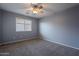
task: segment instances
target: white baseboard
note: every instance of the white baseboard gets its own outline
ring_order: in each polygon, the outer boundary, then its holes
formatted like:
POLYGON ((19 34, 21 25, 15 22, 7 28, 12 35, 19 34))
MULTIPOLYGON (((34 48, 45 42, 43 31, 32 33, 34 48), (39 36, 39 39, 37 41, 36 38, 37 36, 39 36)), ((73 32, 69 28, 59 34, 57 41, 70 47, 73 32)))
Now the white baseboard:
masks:
MULTIPOLYGON (((27 40, 35 39, 39 39, 37 38, 42 39, 41 37, 32 37, 32 38, 19 40, 7 42, 1 43, 0 44, 1 45, 9 44, 19 42, 27 40)), ((50 42, 52 42, 58 44, 71 48, 79 50, 79 48, 73 47, 69 45, 57 42, 54 42, 49 40, 43 39, 50 42)))
POLYGON ((70 46, 70 45, 65 44, 57 42, 52 41, 45 39, 44 40, 51 42, 64 46, 75 49, 79 50, 79 48, 70 46))
POLYGON ((2 45, 14 43, 23 41, 27 40, 36 39, 39 37, 31 37, 33 38, 26 39, 18 40, 6 42, 0 43, 0 45, 2 45))

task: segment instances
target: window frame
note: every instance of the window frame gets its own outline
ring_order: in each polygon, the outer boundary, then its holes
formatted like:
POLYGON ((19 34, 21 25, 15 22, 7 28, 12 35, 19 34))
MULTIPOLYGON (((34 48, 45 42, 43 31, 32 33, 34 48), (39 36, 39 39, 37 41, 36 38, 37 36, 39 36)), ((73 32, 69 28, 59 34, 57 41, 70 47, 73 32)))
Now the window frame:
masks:
POLYGON ((17 31, 17 25, 16 28, 16 32, 27 32, 25 31, 30 32, 32 31, 32 25, 32 20, 19 17, 16 17, 16 20, 20 18, 21 19, 23 19, 24 23, 17 23, 16 21, 16 25, 19 24, 23 24, 24 26, 24 31, 17 31), (31 29, 30 27, 31 30, 26 30, 25 27, 25 25, 29 25, 31 26, 31 29), (30 21, 30 24, 26 24, 25 21, 25 20, 30 21))

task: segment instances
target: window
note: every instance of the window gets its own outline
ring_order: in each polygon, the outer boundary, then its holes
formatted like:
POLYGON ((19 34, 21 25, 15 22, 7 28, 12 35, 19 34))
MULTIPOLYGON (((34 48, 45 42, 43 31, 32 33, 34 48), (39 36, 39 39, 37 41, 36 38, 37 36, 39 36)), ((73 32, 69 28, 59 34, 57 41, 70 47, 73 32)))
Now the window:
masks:
POLYGON ((18 17, 16 19, 16 31, 32 31, 32 21, 30 20, 25 19, 18 17))

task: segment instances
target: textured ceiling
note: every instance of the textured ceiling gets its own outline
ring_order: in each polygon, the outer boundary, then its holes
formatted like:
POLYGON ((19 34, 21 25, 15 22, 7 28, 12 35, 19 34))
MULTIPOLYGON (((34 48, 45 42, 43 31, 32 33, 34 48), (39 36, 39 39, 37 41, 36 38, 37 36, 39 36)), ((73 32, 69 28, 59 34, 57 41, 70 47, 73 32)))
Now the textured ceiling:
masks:
POLYGON ((1 9, 12 12, 25 15, 28 16, 38 18, 40 18, 53 14, 53 13, 61 11, 74 6, 78 4, 74 3, 70 4, 72 3, 46 3, 46 7, 45 10, 47 10, 43 13, 45 14, 37 15, 30 13, 26 13, 30 11, 26 11, 27 8, 29 8, 29 3, 24 4, 26 3, 1 3, 0 5, 0 9, 1 9))

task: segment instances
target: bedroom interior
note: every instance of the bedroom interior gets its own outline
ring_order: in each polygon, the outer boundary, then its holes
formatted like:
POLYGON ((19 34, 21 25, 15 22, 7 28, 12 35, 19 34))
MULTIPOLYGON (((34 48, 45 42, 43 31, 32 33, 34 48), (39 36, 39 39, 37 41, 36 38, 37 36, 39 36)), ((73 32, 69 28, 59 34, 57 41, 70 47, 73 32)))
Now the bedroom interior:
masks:
POLYGON ((78 17, 79 13, 79 4, 77 3, 0 3, 0 56, 79 56, 79 15, 78 17))

